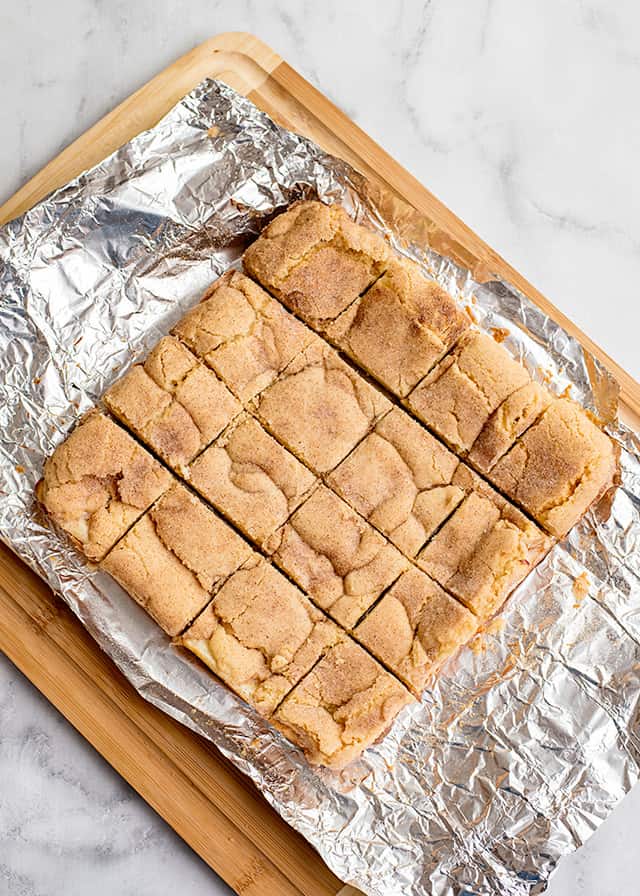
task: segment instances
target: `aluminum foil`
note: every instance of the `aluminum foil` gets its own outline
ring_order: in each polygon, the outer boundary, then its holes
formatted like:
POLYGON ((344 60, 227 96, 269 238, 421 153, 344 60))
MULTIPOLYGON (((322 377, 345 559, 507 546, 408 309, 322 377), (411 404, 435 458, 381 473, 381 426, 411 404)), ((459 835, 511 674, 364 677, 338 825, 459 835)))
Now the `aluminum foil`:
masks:
POLYGON ((639 767, 638 708, 640 689, 640 444, 636 435, 615 421, 616 383, 565 332, 508 284, 486 281, 425 246, 444 245, 430 223, 307 140, 281 129, 247 100, 219 82, 206 81, 177 105, 159 124, 0 230, 0 537, 56 590, 144 697, 209 739, 255 782, 276 810, 314 845, 338 877, 378 896, 541 893, 560 857, 581 845, 636 781, 639 767), (386 232, 399 250, 419 260, 442 285, 469 307, 480 326, 499 329, 509 348, 558 393, 566 389, 603 419, 621 447, 622 482, 608 505, 591 512, 531 575, 510 600, 500 620, 450 663, 420 703, 401 715, 389 736, 341 773, 312 769, 297 751, 201 667, 170 646, 162 633, 108 576, 93 570, 45 524, 32 493, 45 459, 120 372, 171 327, 213 279, 238 260, 243 248, 274 210, 302 195, 342 202, 353 214, 386 232))

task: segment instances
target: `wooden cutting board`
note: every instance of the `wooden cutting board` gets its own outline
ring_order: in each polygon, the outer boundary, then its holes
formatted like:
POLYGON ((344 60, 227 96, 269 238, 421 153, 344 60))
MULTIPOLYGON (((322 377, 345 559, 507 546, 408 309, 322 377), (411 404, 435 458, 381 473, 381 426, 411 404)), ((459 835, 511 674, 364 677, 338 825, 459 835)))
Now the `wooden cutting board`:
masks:
MULTIPOLYGON (((254 787, 205 741, 141 699, 59 599, 5 547, 0 547, 0 648, 69 721, 213 869, 239 894, 270 896, 355 896, 356 890, 339 882, 309 845, 280 819, 254 787)), ((0 224, 9 221, 155 123, 205 77, 218 78, 246 96, 285 127, 308 136, 328 151, 343 158, 391 195, 402 198, 425 216, 425 233, 432 245, 474 271, 477 278, 498 276, 514 284, 582 343, 611 370, 621 384, 621 418, 640 431, 640 385, 350 120, 267 46, 247 33, 225 33, 205 42, 163 71, 72 144, 0 208, 0 224)))

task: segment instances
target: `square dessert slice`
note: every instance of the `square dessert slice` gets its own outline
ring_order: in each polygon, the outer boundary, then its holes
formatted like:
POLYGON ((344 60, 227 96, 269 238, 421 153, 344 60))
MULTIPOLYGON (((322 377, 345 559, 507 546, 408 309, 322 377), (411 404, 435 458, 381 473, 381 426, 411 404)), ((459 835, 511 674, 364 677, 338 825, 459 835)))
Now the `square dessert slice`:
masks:
POLYGON ((310 595, 311 599, 345 628, 351 628, 380 595, 408 565, 408 561, 358 514, 335 494, 324 486, 320 486, 300 507, 270 541, 268 547, 275 561, 310 595))
POLYGON ((42 478, 36 487, 36 495, 54 522, 63 529, 90 560, 99 561, 125 532, 173 482, 172 476, 123 429, 103 414, 93 411, 84 417, 65 442, 59 445, 45 464, 42 478))
POLYGON ((408 405, 428 426, 444 439, 457 452, 465 452, 469 450, 492 414, 510 395, 530 382, 528 371, 490 336, 476 331, 470 331, 462 337, 454 348, 414 390, 408 397, 408 405))
POLYGON ((301 747, 311 763, 340 768, 357 758, 365 749, 385 735, 399 712, 414 700, 409 692, 361 647, 349 639, 332 648, 284 700, 271 720, 293 743, 301 747))
POLYGON ((292 688, 311 668, 330 647, 339 643, 345 636, 337 626, 309 602, 305 596, 280 573, 264 560, 257 558, 230 577, 204 612, 184 634, 179 642, 195 654, 241 697, 263 715, 268 717, 292 688))
POLYGON ((510 593, 542 558, 552 545, 551 540, 532 522, 468 468, 461 463, 452 480, 465 490, 466 497, 418 556, 417 562, 431 577, 462 601, 483 621, 498 611, 510 593))
POLYGON ((385 535, 408 556, 415 556, 434 531, 451 513, 464 496, 464 490, 453 482, 454 474, 460 462, 452 453, 402 410, 395 408, 376 425, 376 429, 329 476, 327 481, 350 505, 385 535))
POLYGON ((174 328, 173 332, 222 379, 234 394, 243 402, 250 400, 272 382, 278 374, 313 338, 311 332, 250 278, 237 271, 229 271, 214 283, 197 306, 190 311, 174 328))
POLYGON ((555 399, 540 417, 515 443, 511 449, 490 469, 489 477, 498 487, 524 508, 552 534, 558 537, 564 536, 586 511, 591 504, 602 496, 614 482, 617 469, 616 451, 610 438, 591 421, 583 409, 569 399, 555 399))
POLYGON ((101 564, 168 634, 173 636, 183 630, 208 602, 213 591, 241 565, 252 557, 252 550, 234 530, 183 486, 176 483, 133 527, 108 554, 101 564))
POLYGON ((471 638, 478 628, 478 619, 460 603, 448 594, 431 578, 415 567, 404 573, 354 631, 355 637, 395 674, 419 697, 430 678, 443 662, 471 638))
POLYGON ((531 381, 507 397, 490 416, 476 439, 468 456, 469 463, 487 475, 497 462, 511 447, 515 441, 527 428, 533 424, 552 402, 553 397, 548 390, 534 381, 531 381))
POLYGON ((301 201, 276 217, 263 231, 260 236, 245 252, 244 263, 248 272, 300 317, 316 328, 334 319, 380 276, 388 263, 389 251, 385 242, 379 235, 353 222, 341 207, 314 201, 301 201))
POLYGON ((195 460, 190 469, 190 482, 195 489, 225 515, 246 535, 261 546, 304 500, 317 479, 288 451, 266 432, 257 420, 244 413, 211 445, 195 460))
POLYGON ((318 338, 313 344, 295 358, 274 383, 259 396, 256 403, 257 415, 273 435, 317 473, 325 473, 334 468, 375 425, 378 419, 393 406, 383 395, 343 361, 335 351, 318 338))
POLYGON ((385 273, 327 329, 328 337, 391 391, 401 397, 405 397, 455 343, 469 325, 468 317, 457 307, 455 302, 436 282, 425 277, 416 263, 405 260, 395 260, 390 262, 385 273))
POLYGON ((176 470, 182 473, 190 461, 225 428, 232 418, 241 411, 240 404, 223 383, 186 348, 174 337, 165 337, 158 343, 143 365, 135 365, 107 391, 103 399, 110 411, 176 470))

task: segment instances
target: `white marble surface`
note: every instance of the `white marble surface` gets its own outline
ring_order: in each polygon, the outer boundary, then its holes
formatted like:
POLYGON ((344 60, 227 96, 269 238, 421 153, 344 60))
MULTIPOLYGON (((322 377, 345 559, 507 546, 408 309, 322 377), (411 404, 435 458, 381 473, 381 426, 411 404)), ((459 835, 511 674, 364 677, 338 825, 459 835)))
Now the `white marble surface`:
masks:
MULTIPOLYGON (((635 172, 640 154, 640 43, 640 6, 631 0, 522 0, 432 0, 428 2, 254 2, 198 0, 177 4, 172 0, 24 0, 14 3, 0 3, 0 203, 78 134, 168 63, 206 37, 225 30, 248 30, 262 37, 331 98, 633 374, 640 377, 637 335, 640 325, 640 183, 635 172)), ((91 891, 95 896, 160 894, 174 891, 199 896, 228 890, 2 657, 0 661, 0 895, 53 896, 91 891)), ((548 891, 554 896, 610 896, 637 890, 640 868, 635 832, 640 821, 640 792, 637 788, 584 848, 562 863, 548 891)))

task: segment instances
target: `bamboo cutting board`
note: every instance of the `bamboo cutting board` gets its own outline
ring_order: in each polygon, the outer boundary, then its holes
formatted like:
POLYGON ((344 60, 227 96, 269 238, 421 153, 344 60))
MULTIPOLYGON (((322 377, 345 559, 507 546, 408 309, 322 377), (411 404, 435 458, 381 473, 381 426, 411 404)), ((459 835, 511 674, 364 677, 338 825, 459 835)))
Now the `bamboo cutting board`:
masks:
MULTIPOLYGON (((237 893, 255 896, 356 896, 357 891, 337 880, 310 846, 281 820, 250 783, 205 741, 141 699, 58 598, 6 548, 0 544, 0 648, 132 786, 237 893)), ((474 271, 477 278, 498 276, 517 286, 605 364, 621 383, 621 418, 640 430, 640 385, 340 111, 256 37, 241 33, 226 33, 199 46, 150 81, 58 156, 0 209, 0 224, 7 222, 159 120, 172 106, 206 77, 218 78, 243 94, 284 126, 310 137, 328 151, 345 159, 390 195, 404 199, 425 216, 425 233, 432 245, 474 271)))

